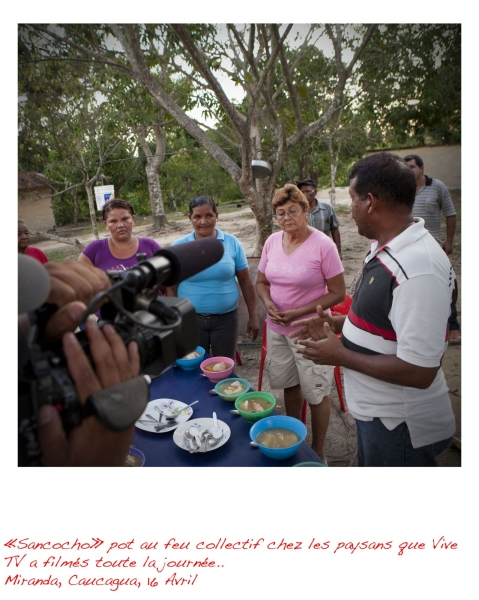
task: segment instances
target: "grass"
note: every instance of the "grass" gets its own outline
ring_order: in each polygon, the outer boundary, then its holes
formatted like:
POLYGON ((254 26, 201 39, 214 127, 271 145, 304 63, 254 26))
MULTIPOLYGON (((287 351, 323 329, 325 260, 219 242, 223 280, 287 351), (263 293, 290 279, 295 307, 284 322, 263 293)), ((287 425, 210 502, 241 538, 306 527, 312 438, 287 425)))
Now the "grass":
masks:
POLYGON ((56 250, 44 251, 49 261, 54 262, 61 262, 71 260, 76 260, 80 254, 80 250, 76 247, 72 247, 72 250, 68 249, 56 250))

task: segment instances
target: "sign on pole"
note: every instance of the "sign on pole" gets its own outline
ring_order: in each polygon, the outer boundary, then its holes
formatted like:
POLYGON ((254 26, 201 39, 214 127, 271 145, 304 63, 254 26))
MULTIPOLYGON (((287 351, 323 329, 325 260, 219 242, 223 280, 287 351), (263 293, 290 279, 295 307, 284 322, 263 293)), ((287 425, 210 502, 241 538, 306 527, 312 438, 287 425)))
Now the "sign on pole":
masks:
POLYGON ((114 185, 107 185, 105 186, 97 186, 94 188, 95 192, 95 196, 97 208, 98 212, 102 210, 104 205, 109 199, 114 197, 114 185))

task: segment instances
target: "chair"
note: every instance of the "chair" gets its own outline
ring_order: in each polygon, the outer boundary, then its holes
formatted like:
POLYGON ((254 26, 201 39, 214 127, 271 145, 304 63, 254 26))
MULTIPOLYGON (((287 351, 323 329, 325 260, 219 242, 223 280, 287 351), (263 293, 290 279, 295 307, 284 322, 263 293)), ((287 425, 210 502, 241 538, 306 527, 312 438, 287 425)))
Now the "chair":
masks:
MULTIPOLYGON (((258 391, 261 391, 265 358, 267 353, 266 330, 267 330, 266 319, 263 328, 263 334, 258 383, 258 391)), ((341 409, 344 413, 348 410, 344 400, 343 390, 341 376, 341 371, 339 366, 334 366, 334 377, 341 409)), ((330 308, 332 316, 344 315, 348 312, 352 302, 352 297, 347 293, 345 300, 337 305, 330 308)), ((306 399, 303 404, 301 420, 306 424, 307 404, 306 399)), ((339 333, 337 337, 341 337, 339 333)))
POLYGON ((239 351, 237 347, 236 351, 235 358, 237 365, 242 366, 243 363, 242 362, 241 356, 239 351))
MULTIPOLYGON (((334 366, 334 376, 338 394, 340 405, 343 412, 347 412, 347 407, 344 400, 341 376, 341 370, 339 366, 334 366)), ((345 300, 342 302, 330 308, 332 316, 346 315, 348 312, 352 302, 352 297, 348 294, 346 294, 345 300)), ((338 338, 340 338, 342 334, 338 334, 338 338)))

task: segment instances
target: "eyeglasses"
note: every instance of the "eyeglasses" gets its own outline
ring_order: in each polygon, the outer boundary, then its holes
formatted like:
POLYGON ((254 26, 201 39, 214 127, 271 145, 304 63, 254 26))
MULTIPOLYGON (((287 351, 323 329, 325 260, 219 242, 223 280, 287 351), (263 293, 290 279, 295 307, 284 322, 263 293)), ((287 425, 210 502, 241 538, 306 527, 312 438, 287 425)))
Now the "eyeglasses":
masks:
POLYGON ((292 217, 290 218, 294 218, 298 216, 302 211, 299 209, 290 209, 289 211, 283 212, 276 212, 275 215, 278 220, 282 220, 287 216, 285 215, 292 217))

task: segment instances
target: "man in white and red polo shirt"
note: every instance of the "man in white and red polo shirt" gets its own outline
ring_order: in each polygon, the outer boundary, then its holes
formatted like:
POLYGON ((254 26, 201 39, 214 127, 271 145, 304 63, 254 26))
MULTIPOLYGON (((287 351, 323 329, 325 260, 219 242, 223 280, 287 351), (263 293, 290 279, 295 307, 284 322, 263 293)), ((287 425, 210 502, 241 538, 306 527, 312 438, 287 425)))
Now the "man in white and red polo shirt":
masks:
POLYGON ((387 153, 380 153, 365 158, 354 165, 350 175, 350 189, 352 214, 360 234, 372 240, 371 250, 366 257, 350 310, 346 317, 329 317, 318 307, 318 317, 292 323, 303 327, 295 336, 302 338, 297 350, 315 363, 343 366, 346 400, 357 425, 359 466, 437 466, 435 456, 446 449, 455 430, 455 421, 441 363, 447 344, 447 332, 454 278, 454 273, 448 258, 424 225, 423 219, 413 217, 412 210, 415 200, 416 184, 412 171, 400 157, 387 153), (342 332, 341 341, 334 334, 342 332))

